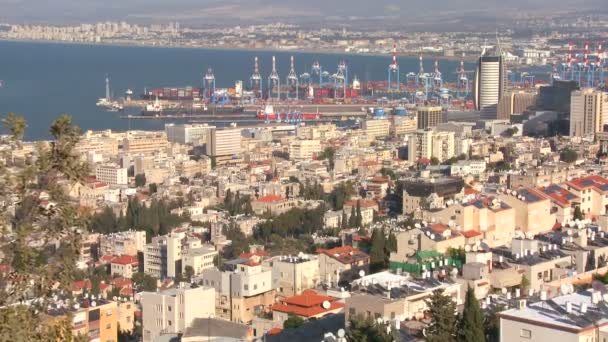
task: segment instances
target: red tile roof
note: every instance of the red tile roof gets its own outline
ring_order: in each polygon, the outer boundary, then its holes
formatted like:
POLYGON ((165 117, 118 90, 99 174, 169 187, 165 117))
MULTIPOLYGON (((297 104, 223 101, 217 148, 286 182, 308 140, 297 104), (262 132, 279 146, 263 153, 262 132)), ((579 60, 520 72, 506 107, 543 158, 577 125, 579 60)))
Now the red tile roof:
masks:
POLYGON ((257 202, 270 203, 277 202, 285 200, 283 197, 275 195, 270 194, 259 198, 256 200, 257 202))
POLYGON ((467 195, 476 195, 481 193, 481 192, 471 188, 465 187, 464 190, 464 194, 467 195))
POLYGON ((250 260, 242 264, 244 265, 252 267, 258 266, 261 264, 259 263, 258 263, 252 260, 250 260))
POLYGON ((138 259, 136 256, 124 255, 119 257, 114 258, 111 262, 113 264, 118 264, 123 265, 132 264, 130 265, 138 264, 138 259))
POLYGON ((304 317, 312 317, 317 315, 336 311, 344 308, 344 304, 337 302, 334 297, 319 295, 315 290, 306 290, 299 295, 284 299, 278 304, 274 304, 271 310, 293 314, 304 317), (321 305, 326 301, 330 303, 329 309, 326 309, 321 305))
POLYGON ((242 259, 248 259, 254 256, 263 257, 267 257, 271 255, 268 252, 264 251, 257 251, 253 253, 243 253, 239 255, 239 258, 242 259))
POLYGON ((435 224, 431 224, 430 229, 436 233, 441 234, 443 234, 446 230, 450 229, 449 227, 443 224, 439 223, 435 224))
POLYGON ((608 184, 608 179, 602 177, 597 175, 592 175, 588 176, 570 180, 567 184, 574 187, 578 189, 593 188, 602 191, 604 191, 600 188, 604 185, 608 184))
POLYGON ((341 246, 343 247, 338 247, 326 250, 320 248, 319 252, 339 261, 344 264, 349 264, 355 261, 365 259, 369 260, 369 256, 365 253, 357 249, 350 246, 341 246))
POLYGON ((468 231, 463 231, 462 234, 465 238, 470 238, 478 236, 482 235, 481 234, 479 231, 475 230, 466 230, 468 231))

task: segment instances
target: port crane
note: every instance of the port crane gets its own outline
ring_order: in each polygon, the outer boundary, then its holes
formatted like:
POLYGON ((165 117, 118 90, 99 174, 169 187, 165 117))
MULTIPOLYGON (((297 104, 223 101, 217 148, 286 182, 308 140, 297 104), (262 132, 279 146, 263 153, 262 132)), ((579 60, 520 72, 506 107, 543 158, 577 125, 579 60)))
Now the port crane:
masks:
POLYGON ((273 91, 276 95, 276 100, 280 100, 280 78, 276 68, 276 60, 275 56, 272 56, 272 69, 270 74, 268 77, 268 99, 270 100, 273 96, 273 91))
POLYGON ((298 90, 299 92, 299 80, 297 75, 295 71, 294 58, 295 57, 291 56, 290 61, 290 70, 287 76, 286 82, 288 88, 287 93, 286 95, 287 99, 296 99, 296 101, 299 97, 298 90))
POLYGON ((389 63, 388 70, 388 85, 387 89, 389 92, 394 91, 400 91, 400 77, 399 66, 397 62, 396 49, 396 45, 393 45, 393 52, 392 61, 390 65, 389 63))
POLYGON ((258 98, 259 99, 263 97, 262 77, 261 77, 258 60, 258 59, 257 55, 254 59, 254 69, 253 73, 250 78, 250 83, 251 89, 253 92, 254 98, 258 98))

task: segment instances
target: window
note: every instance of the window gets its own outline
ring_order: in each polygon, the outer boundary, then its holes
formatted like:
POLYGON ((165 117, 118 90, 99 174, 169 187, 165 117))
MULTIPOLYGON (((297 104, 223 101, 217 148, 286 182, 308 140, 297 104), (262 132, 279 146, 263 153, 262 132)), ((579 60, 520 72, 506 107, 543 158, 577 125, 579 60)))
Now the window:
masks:
POLYGON ((521 329, 520 333, 520 337, 528 339, 531 339, 531 330, 525 329, 521 329))
POLYGON ((111 323, 107 323, 109 324, 106 324, 106 329, 111 329, 112 326, 111 323))
POLYGON ((172 321, 170 320, 168 320, 168 326, 171 326, 172 325, 172 321))
POLYGON ((248 284, 245 284, 244 286, 244 290, 248 290, 249 288, 248 284))
POLYGON ((349 308, 349 315, 356 315, 356 310, 353 308, 349 308))

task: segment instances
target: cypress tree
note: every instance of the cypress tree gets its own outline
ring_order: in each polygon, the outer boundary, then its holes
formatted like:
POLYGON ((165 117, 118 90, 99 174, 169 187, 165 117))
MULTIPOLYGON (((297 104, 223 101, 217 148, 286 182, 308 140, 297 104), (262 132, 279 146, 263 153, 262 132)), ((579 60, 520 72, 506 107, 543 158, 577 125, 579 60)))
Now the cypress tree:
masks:
POLYGON ((343 210, 342 214, 341 225, 341 229, 346 229, 348 226, 348 218, 345 212, 343 210))
POLYGON ((464 308, 461 319, 459 321, 457 339, 458 342, 485 342, 484 324, 483 315, 478 301, 472 288, 468 287, 466 294, 464 308))
POLYGON ((357 203, 356 212, 356 223, 358 227, 361 227, 362 225, 362 218, 360 202, 358 199, 357 203))
POLYGON ((349 227, 352 228, 357 227, 355 207, 353 205, 351 208, 351 212, 348 223, 349 227))
POLYGON ((385 267, 385 238, 383 233, 375 228, 372 233, 371 241, 370 258, 370 265, 372 272, 380 270, 385 267))
POLYGON ((426 330, 426 341, 431 342, 456 342, 456 329, 455 304, 450 296, 443 293, 443 290, 435 290, 431 296, 427 301, 431 318, 431 322, 426 330))

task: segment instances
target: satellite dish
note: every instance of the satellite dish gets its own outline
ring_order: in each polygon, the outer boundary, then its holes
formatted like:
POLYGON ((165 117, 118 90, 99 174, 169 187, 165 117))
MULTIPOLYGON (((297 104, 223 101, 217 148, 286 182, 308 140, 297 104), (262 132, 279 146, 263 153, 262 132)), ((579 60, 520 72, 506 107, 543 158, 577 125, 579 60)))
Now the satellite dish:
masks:
POLYGON ((465 245, 465 252, 470 252, 471 250, 471 249, 470 245, 465 245))
POLYGON ((339 329, 337 335, 338 333, 338 337, 343 338, 345 335, 345 330, 343 329, 339 329))
POLYGON ((331 306, 331 303, 330 302, 326 300, 327 301, 323 301, 322 306, 324 309, 329 310, 331 306))
POLYGON ((365 275, 365 271, 364 270, 360 270, 359 272, 359 276, 362 277, 366 276, 365 275))

